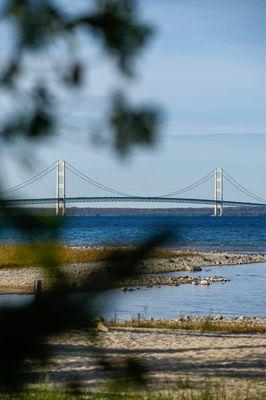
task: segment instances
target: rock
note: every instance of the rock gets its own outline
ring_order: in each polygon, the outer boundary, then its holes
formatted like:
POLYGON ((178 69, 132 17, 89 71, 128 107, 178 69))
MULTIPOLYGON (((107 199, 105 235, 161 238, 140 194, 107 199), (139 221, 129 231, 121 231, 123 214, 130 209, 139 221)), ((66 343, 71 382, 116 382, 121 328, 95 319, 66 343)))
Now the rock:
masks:
POLYGON ((192 281, 192 285, 198 285, 198 282, 196 281, 192 281))
POLYGON ((247 318, 243 315, 242 315, 236 319, 239 321, 243 321, 247 318))
POLYGON ((181 322, 187 322, 191 319, 190 318, 189 316, 180 316, 182 317, 178 318, 178 321, 181 322))
POLYGON ((194 266, 193 269, 193 271, 202 271, 202 268, 199 266, 194 266))
POLYGON ((219 314, 215 316, 214 321, 221 320, 223 319, 223 315, 219 314))
POLYGON ((200 283, 200 285, 205 285, 203 286, 207 285, 210 285, 210 282, 206 280, 201 280, 200 283))
POLYGON ((202 268, 198 266, 193 266, 189 265, 187 266, 186 267, 186 271, 196 272, 198 271, 202 271, 202 268))
POLYGON ((104 325, 103 322, 99 322, 97 326, 97 330, 98 330, 102 332, 107 332, 109 331, 107 326, 104 325))

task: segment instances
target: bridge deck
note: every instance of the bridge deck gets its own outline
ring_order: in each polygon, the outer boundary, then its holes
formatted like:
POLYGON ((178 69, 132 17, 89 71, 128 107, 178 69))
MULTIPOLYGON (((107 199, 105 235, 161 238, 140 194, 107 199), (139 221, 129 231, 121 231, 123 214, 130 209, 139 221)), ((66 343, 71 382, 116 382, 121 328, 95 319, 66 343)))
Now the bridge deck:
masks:
POLYGON ((55 198, 23 199, 13 199, 7 200, 7 204, 14 206, 19 205, 56 204, 58 201, 68 203, 83 203, 116 202, 132 202, 155 203, 164 203, 199 204, 208 205, 221 204, 221 202, 223 206, 240 206, 261 207, 265 207, 266 205, 265 203, 257 203, 237 201, 217 201, 209 199, 187 198, 156 197, 149 196, 121 197, 117 196, 105 197, 72 197, 62 198, 58 199, 54 197, 55 198))

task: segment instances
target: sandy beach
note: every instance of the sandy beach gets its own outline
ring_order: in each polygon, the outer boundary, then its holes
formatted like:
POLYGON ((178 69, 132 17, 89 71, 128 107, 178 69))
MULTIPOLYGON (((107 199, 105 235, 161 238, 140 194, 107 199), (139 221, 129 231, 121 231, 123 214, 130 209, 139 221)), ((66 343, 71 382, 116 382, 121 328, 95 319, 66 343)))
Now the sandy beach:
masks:
POLYGON ((181 379, 188 378, 191 388, 208 381, 208 382, 222 384, 232 394, 237 394, 236 398, 244 399, 248 390, 258 393, 265 391, 265 335, 261 334, 233 333, 222 334, 216 332, 180 331, 164 329, 123 328, 109 328, 109 332, 101 333, 95 345, 89 342, 87 332, 74 332, 51 340, 53 355, 51 362, 43 371, 48 383, 59 385, 68 382, 72 379, 77 379, 86 387, 98 387, 104 383, 104 379, 108 376, 99 365, 97 361, 103 350, 108 360, 114 363, 123 362, 128 357, 134 357, 141 361, 147 366, 149 373, 149 384, 152 390, 170 390, 178 393, 178 383, 181 379))

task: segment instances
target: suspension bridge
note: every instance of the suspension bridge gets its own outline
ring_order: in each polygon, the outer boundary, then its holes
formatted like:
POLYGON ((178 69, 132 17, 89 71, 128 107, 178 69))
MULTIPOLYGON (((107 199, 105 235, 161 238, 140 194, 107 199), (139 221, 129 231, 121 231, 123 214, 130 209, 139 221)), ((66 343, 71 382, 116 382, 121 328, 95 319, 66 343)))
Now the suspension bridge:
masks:
POLYGON ((128 202, 182 204, 204 205, 213 206, 213 216, 222 216, 224 207, 228 206, 233 207, 266 207, 266 200, 247 189, 234 179, 231 175, 221 168, 214 169, 200 179, 189 185, 169 193, 161 194, 154 196, 141 196, 125 193, 105 185, 91 178, 77 169, 66 161, 61 160, 54 163, 50 166, 29 179, 15 186, 2 191, 0 195, 3 201, 10 206, 51 205, 55 205, 56 215, 65 215, 67 204, 110 202, 128 202), (214 195, 212 199, 193 197, 183 197, 184 194, 193 190, 199 187, 210 180, 214 181, 214 195), (228 182, 249 199, 248 201, 224 200, 224 181, 228 182), (90 193, 93 186, 94 191, 100 191, 102 195, 91 195, 88 191, 89 189, 90 193))

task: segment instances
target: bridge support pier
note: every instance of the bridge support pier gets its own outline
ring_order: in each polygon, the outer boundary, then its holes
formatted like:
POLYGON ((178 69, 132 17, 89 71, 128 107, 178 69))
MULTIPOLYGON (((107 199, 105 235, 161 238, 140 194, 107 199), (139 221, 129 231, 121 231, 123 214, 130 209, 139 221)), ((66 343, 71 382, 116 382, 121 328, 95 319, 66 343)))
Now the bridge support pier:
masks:
POLYGON ((56 200, 57 198, 56 205, 56 215, 60 215, 64 216, 66 213, 65 191, 65 161, 63 160, 59 160, 61 161, 57 161, 56 185, 56 200))
POLYGON ((214 208, 214 216, 222 216, 223 214, 223 170, 220 168, 216 168, 215 171, 215 182, 214 201, 215 199, 214 208))

